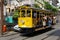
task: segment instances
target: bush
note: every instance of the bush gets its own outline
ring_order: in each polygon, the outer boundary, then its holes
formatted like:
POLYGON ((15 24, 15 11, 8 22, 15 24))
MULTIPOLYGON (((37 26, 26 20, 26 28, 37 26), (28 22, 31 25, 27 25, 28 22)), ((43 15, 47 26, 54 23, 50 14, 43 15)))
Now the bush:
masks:
POLYGON ((18 18, 19 16, 19 10, 15 10, 13 16, 13 18, 18 18))
POLYGON ((36 8, 40 8, 40 7, 38 4, 34 4, 35 9, 36 8))

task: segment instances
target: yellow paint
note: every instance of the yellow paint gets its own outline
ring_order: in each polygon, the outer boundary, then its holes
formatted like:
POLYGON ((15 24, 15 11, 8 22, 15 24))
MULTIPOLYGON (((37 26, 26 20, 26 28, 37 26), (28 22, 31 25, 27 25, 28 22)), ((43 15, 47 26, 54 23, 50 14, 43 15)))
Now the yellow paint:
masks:
MULTIPOLYGON (((18 26, 21 28, 32 28, 33 27, 32 24, 33 26, 32 22, 32 9, 29 9, 31 11, 30 15, 31 13, 31 16, 29 17, 27 17, 27 11, 28 9, 24 9, 25 11, 26 16, 25 17, 21 17, 22 11, 21 13, 22 9, 20 9, 20 17, 18 19, 18 26)), ((21 6, 23 7, 19 7, 22 8, 29 8, 26 6, 21 6)))
MULTIPOLYGON (((33 23, 32 12, 33 12, 33 8, 30 8, 26 6, 21 6, 20 9, 20 17, 18 19, 18 26, 21 28, 31 28, 35 27, 36 24, 34 26, 34 23, 36 23, 39 21, 37 20, 33 23), (21 16, 22 12, 21 13, 22 9, 26 11, 25 12, 26 16, 24 17, 21 16), (29 17, 27 17, 27 12, 28 8, 31 12, 30 11, 31 16, 29 17)), ((45 13, 46 14, 50 14, 50 12, 45 10, 34 10, 37 12, 45 13)), ((35 31, 41 30, 46 28, 44 28, 44 27, 40 28, 35 29, 35 31)), ((34 19, 37 19, 37 15, 36 18, 34 19)), ((49 27, 45 27, 47 28, 49 27)))
POLYGON ((21 17, 19 18, 18 19, 18 24, 20 28, 32 28, 33 27, 32 24, 32 18, 30 17, 21 17))

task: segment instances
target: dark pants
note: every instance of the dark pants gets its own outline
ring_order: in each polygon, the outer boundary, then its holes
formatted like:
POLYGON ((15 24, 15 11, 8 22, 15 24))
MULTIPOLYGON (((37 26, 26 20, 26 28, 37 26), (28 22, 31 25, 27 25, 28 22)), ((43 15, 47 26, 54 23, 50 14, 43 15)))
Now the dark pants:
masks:
POLYGON ((7 25, 7 31, 11 31, 13 27, 13 23, 9 23, 5 24, 7 25))

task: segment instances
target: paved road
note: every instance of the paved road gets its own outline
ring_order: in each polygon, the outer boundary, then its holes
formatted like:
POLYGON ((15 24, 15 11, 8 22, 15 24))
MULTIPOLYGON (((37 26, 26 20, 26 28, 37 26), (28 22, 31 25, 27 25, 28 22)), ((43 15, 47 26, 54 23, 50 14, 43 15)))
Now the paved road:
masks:
MULTIPOLYGON (((6 36, 0 37, 0 40, 60 40, 60 21, 59 22, 56 26, 55 24, 52 29, 48 29, 37 32, 36 32, 29 36, 21 36, 20 33, 16 32, 13 34, 9 35, 9 34, 6 36)), ((58 18, 59 20, 60 20, 60 18, 58 18)))

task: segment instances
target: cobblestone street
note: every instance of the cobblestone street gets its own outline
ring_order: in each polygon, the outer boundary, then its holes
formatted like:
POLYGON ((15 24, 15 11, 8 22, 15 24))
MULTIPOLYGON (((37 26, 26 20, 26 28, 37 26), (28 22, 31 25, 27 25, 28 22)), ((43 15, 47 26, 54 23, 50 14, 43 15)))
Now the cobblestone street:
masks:
MULTIPOLYGON (((13 31, 8 33, 5 35, 2 36, 4 37, 0 37, 0 40, 60 40, 60 21, 59 22, 59 23, 55 25, 54 25, 52 29, 48 29, 37 32, 36 32, 31 35, 25 36, 20 36, 22 35, 18 32, 13 32, 13 31)), ((58 19, 60 20, 60 18, 58 19)))

